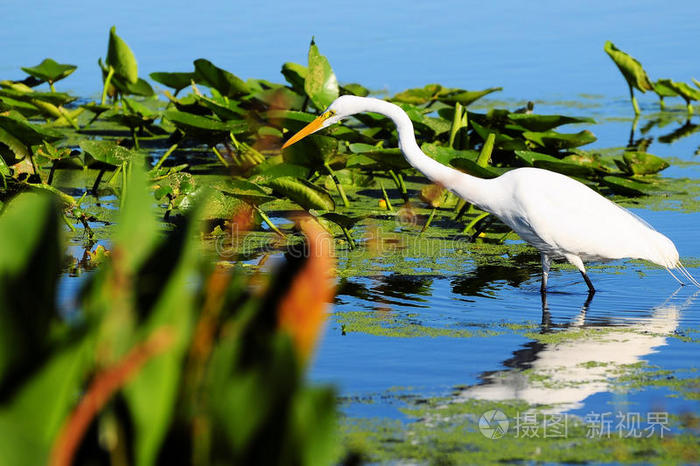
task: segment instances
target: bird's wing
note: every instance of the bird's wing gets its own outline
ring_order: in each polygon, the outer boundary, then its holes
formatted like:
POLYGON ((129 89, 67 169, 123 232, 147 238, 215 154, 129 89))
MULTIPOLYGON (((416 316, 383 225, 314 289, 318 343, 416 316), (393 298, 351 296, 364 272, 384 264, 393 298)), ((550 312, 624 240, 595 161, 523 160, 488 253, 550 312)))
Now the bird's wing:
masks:
POLYGON ((529 226, 530 233, 547 246, 558 255, 565 253, 576 255, 584 259, 615 259, 625 257, 647 258, 649 254, 649 232, 654 230, 630 212, 613 203, 581 183, 562 175, 538 169, 519 180, 515 189, 513 202, 529 226))

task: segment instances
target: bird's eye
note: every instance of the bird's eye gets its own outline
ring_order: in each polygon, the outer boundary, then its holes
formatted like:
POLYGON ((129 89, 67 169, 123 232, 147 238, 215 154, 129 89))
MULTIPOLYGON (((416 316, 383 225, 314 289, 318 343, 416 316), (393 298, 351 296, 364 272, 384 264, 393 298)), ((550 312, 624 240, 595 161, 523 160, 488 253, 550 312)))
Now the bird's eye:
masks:
POLYGON ((324 114, 324 118, 327 119, 335 115, 336 113, 337 112, 333 110, 329 110, 324 114))

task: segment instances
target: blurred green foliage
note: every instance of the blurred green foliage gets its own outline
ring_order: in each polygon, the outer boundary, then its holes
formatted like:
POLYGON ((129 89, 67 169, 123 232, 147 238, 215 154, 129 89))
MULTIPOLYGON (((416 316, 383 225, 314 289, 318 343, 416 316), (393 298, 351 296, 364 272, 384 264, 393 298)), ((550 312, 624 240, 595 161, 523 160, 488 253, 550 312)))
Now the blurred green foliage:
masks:
POLYGON ((159 231, 144 170, 129 163, 124 203, 108 254, 83 286, 76 315, 59 315, 56 305, 56 290, 65 252, 61 234, 60 207, 49 193, 22 193, 9 202, 0 217, 0 241, 11 246, 0 249, 0 401, 0 444, 6 464, 66 464, 71 457, 79 463, 145 464, 191 462, 195 464, 327 464, 336 459, 334 394, 327 388, 308 388, 303 377, 305 362, 289 333, 276 325, 279 304, 295 285, 295 277, 304 270, 306 259, 292 257, 272 281, 267 294, 251 294, 248 276, 236 268, 216 267, 210 257, 202 255, 199 238, 201 209, 193 209, 184 225, 164 236, 159 231))

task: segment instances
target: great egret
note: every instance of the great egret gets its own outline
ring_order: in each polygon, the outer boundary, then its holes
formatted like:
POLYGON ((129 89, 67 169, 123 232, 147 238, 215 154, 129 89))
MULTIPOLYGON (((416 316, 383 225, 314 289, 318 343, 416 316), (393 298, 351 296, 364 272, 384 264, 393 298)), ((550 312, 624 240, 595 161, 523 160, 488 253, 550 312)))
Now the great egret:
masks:
POLYGON ((517 168, 492 179, 480 179, 441 164, 423 153, 416 142, 412 122, 401 108, 389 102, 378 99, 345 95, 338 98, 319 116, 286 142, 283 149, 313 133, 357 113, 374 112, 390 118, 397 127, 400 148, 408 162, 430 180, 441 185, 482 210, 492 213, 513 230, 525 241, 541 251, 542 273, 541 291, 545 293, 550 266, 553 259, 566 259, 580 271, 591 293, 595 290, 585 270, 584 262, 625 258, 644 259, 664 267, 680 283, 670 270, 677 268, 683 276, 696 286, 700 285, 682 265, 676 247, 670 239, 655 230, 640 218, 602 196, 583 184, 564 175, 538 168, 517 168))

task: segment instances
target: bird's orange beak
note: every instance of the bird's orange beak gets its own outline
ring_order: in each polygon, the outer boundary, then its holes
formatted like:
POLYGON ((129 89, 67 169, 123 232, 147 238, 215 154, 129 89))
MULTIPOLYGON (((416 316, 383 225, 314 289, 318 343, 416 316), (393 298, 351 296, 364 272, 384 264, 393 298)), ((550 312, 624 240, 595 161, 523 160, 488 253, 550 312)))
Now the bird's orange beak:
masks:
POLYGON ((288 147, 309 135, 321 129, 323 122, 332 115, 327 112, 322 114, 316 118, 306 126, 289 139, 282 147, 283 150, 288 147))

